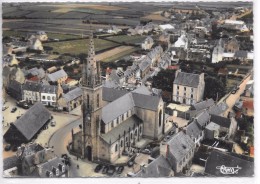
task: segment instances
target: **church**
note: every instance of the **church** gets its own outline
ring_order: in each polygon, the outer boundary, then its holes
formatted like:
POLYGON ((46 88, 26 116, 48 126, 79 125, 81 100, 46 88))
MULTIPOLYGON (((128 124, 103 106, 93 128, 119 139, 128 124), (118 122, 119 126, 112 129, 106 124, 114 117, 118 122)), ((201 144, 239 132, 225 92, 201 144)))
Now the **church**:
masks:
POLYGON ((81 131, 74 133, 72 132, 72 142, 70 150, 71 153, 91 161, 100 161, 108 163, 114 162, 121 157, 123 152, 134 147, 143 140, 160 140, 165 132, 164 102, 160 96, 144 86, 142 86, 132 91, 103 87, 101 77, 101 73, 100 62, 96 61, 93 38, 93 33, 91 33, 89 41, 88 58, 83 63, 82 78, 80 86, 83 91, 83 95, 82 112, 83 118, 81 131))

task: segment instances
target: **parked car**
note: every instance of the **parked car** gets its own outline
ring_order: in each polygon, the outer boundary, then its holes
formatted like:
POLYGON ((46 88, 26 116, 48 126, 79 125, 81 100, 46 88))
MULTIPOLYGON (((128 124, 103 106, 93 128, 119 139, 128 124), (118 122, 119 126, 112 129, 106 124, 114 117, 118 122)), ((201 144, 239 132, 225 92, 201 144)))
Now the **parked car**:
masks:
POLYGON ((4 151, 10 151, 11 149, 11 145, 9 144, 7 144, 4 149, 6 150, 4 151))
POLYGON ((7 106, 3 106, 2 109, 2 111, 4 111, 9 107, 7 106))
POLYGON ((111 176, 114 174, 115 170, 115 166, 111 165, 110 165, 108 169, 107 174, 111 176))
POLYGON ((29 109, 29 105, 27 104, 25 100, 21 100, 23 101, 19 101, 16 103, 18 107, 21 107, 25 109, 29 109))
POLYGON ((50 124, 52 127, 56 126, 56 121, 54 120, 52 120, 50 124))
POLYGON ((152 153, 151 152, 149 149, 145 149, 141 151, 141 153, 148 154, 148 155, 152 153))
POLYGON ((119 174, 121 174, 123 172, 124 168, 124 166, 119 166, 117 169, 116 173, 119 174))
POLYGON ((108 166, 104 166, 102 170, 102 174, 106 174, 108 170, 108 166))
POLYGON ((134 165, 134 161, 131 160, 127 163, 128 167, 132 167, 134 165))
POLYGON ((17 108, 18 107, 13 107, 11 111, 11 113, 12 113, 16 112, 17 108))
POLYGON ((103 166, 104 165, 100 164, 99 165, 98 164, 94 170, 94 172, 98 173, 99 172, 102 170, 103 166))

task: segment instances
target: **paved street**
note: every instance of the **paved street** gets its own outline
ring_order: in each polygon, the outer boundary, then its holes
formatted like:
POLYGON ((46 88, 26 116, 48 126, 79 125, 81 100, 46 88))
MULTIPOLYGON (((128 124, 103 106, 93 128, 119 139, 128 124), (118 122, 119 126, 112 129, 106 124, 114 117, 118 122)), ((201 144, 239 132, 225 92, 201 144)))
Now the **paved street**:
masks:
POLYGON ((244 92, 246 85, 246 83, 250 80, 251 74, 247 76, 248 77, 244 79, 239 86, 240 89, 234 94, 232 94, 230 93, 226 99, 225 101, 227 104, 229 108, 227 110, 224 114, 225 117, 227 117, 229 112, 232 111, 230 112, 234 111, 232 109, 235 104, 235 102, 239 99, 241 94, 244 92))

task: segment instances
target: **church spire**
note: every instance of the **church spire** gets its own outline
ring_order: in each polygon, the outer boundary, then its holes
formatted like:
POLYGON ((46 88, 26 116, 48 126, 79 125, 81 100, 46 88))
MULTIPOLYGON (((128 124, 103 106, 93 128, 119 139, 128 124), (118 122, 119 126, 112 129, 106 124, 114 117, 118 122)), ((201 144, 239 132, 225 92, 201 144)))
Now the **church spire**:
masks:
POLYGON ((95 56, 95 51, 93 38, 93 34, 92 30, 90 31, 89 40, 88 55, 86 61, 83 62, 83 66, 82 81, 82 86, 91 87, 93 88, 94 87, 101 85, 101 78, 99 70, 99 62, 98 65, 95 56))

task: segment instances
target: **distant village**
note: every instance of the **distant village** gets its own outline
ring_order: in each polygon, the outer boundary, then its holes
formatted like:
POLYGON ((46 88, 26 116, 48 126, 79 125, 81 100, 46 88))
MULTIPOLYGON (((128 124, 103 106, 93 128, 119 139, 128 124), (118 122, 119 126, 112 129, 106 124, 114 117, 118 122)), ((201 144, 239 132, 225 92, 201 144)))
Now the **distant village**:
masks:
MULTIPOLYGON (((240 19, 253 11, 248 8, 235 8, 225 13, 193 6, 175 6, 161 12, 161 16, 172 21, 165 23, 151 21, 124 29, 114 25, 104 28, 95 29, 90 26, 84 55, 77 57, 56 53, 59 57, 53 58, 45 43, 53 42, 62 44, 59 39, 50 39, 46 30, 35 31, 22 38, 13 36, 3 38, 2 79, 3 77, 2 96, 4 154, 10 155, 3 158, 4 177, 102 177, 106 176, 117 177, 196 177, 200 176, 221 177, 226 176, 223 167, 232 168, 236 174, 227 176, 237 177, 254 176, 254 109, 253 105, 254 93, 254 85, 253 62, 254 58, 253 39, 253 24, 249 21, 240 19), (110 63, 102 62, 94 40, 104 34, 109 34, 109 36, 122 35, 126 37, 143 36, 143 41, 126 45, 137 47, 138 50, 110 63), (65 137, 60 138, 61 143, 52 143, 51 139, 59 138, 62 129, 65 137), (41 134, 48 131, 48 138, 41 134), (10 120, 10 116, 15 116, 14 120, 10 120)), ((82 24, 92 22, 83 20, 82 24)))

